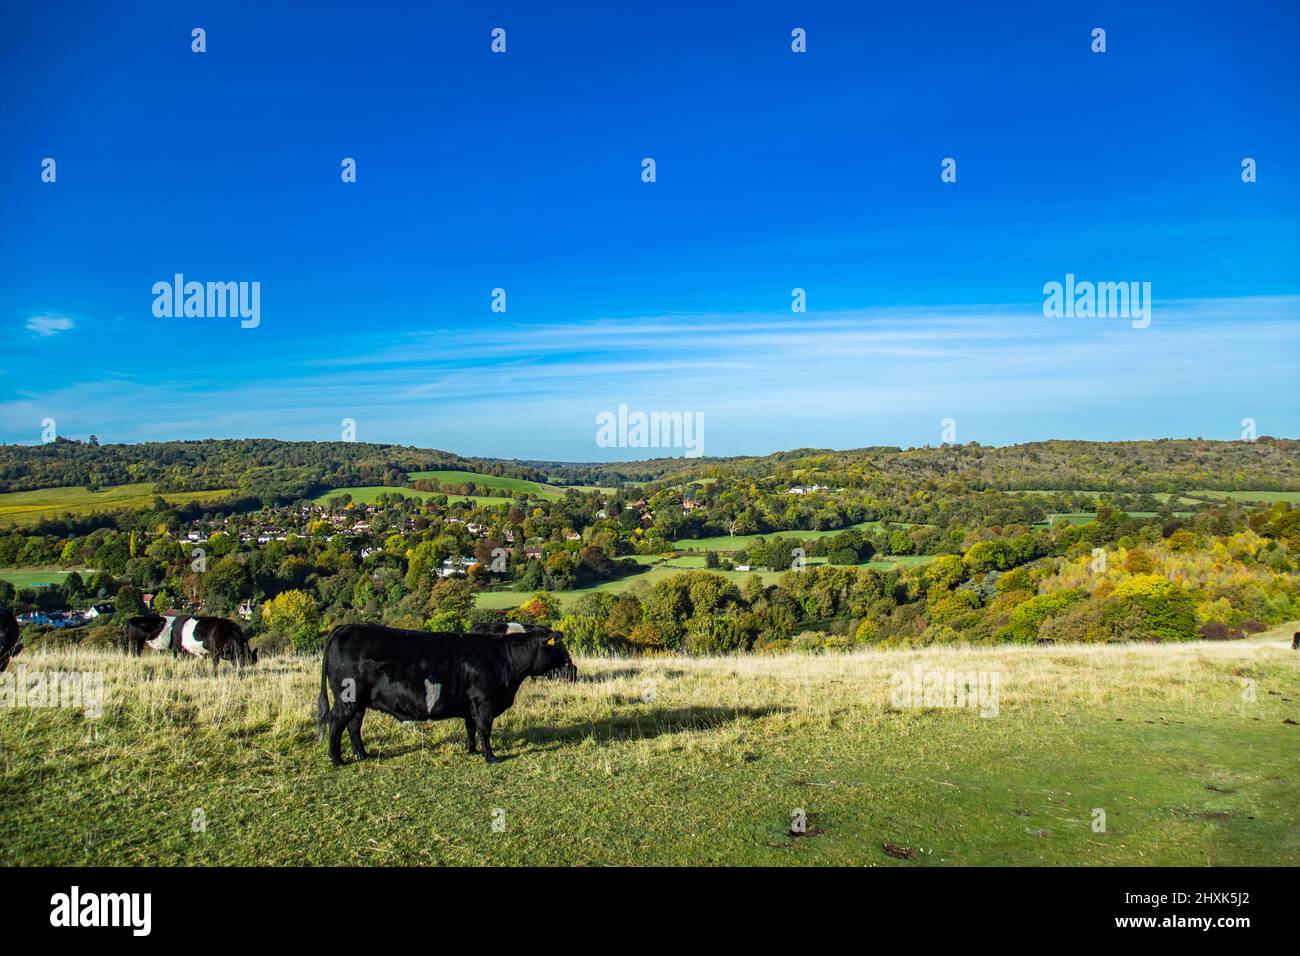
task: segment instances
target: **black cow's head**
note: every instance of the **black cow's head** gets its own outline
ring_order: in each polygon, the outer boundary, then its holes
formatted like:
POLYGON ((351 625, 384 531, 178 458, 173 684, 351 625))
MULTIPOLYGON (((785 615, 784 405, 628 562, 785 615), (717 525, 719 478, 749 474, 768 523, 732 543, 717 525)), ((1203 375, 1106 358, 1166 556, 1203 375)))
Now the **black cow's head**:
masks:
POLYGON ((538 674, 547 674, 560 671, 562 669, 571 669, 576 672, 570 656, 563 642, 563 634, 557 631, 539 628, 540 633, 531 634, 529 638, 537 641, 537 655, 535 659, 534 672, 538 674))
POLYGON ((0 609, 0 673, 6 669, 11 658, 17 656, 24 646, 18 642, 20 631, 17 620, 11 612, 6 609, 0 609))

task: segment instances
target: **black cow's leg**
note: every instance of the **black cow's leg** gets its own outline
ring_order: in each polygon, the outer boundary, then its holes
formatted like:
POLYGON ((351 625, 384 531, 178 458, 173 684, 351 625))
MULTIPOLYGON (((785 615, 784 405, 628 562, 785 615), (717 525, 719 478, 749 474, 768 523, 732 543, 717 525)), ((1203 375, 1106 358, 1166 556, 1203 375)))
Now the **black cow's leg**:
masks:
POLYGON ((466 716, 465 723, 467 734, 467 741, 466 748, 468 753, 473 754, 477 753, 476 736, 475 724, 472 718, 466 716))
POLYGON ((361 736, 361 728, 365 710, 358 709, 356 714, 347 724, 352 750, 358 760, 367 760, 367 754, 361 736))
POLYGON ((482 714, 475 719, 479 738, 481 739, 484 758, 486 763, 499 763, 500 759, 493 754, 490 741, 490 737, 492 730, 493 719, 490 715, 482 714))
POLYGON ((341 751, 341 738, 347 722, 336 713, 332 713, 330 717, 329 740, 329 756, 332 763, 336 766, 341 766, 343 762, 341 751))

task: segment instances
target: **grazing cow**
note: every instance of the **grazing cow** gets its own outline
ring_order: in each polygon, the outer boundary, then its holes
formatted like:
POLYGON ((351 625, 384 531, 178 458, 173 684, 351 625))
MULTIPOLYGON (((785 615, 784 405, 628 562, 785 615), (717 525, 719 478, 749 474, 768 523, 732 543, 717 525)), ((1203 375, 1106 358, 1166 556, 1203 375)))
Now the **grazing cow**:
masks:
POLYGON ((1294 632, 1293 639, 1291 647, 1294 650, 1300 649, 1300 632, 1294 632))
POLYGON ((225 618, 206 616, 193 617, 185 616, 147 616, 131 618, 128 622, 125 634, 126 652, 139 656, 146 645, 156 651, 171 651, 174 657, 186 653, 200 657, 211 656, 215 672, 223 658, 241 665, 257 663, 257 651, 249 647, 247 637, 239 625, 225 618))
POLYGON ((23 648, 22 644, 18 642, 20 630, 18 622, 12 612, 6 609, 0 609, 0 674, 6 669, 11 659, 19 654, 23 648))
POLYGON ((366 709, 372 708, 406 722, 463 718, 467 733, 467 752, 476 753, 476 733, 486 762, 498 763, 490 744, 493 720, 512 705, 519 688, 525 678, 545 674, 571 664, 560 633, 543 628, 524 629, 518 625, 496 638, 487 634, 434 633, 402 630, 375 625, 354 624, 337 627, 328 638, 323 656, 317 724, 323 734, 328 729, 330 761, 341 766, 341 738, 344 727, 348 730, 354 755, 359 759, 367 758, 360 731, 366 709), (331 710, 329 694, 335 696, 331 710))

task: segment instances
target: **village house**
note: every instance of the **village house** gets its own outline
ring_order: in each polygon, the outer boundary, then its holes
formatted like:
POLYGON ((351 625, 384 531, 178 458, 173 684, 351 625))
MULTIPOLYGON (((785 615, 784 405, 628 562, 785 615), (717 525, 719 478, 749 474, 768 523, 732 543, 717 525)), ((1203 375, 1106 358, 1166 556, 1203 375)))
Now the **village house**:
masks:
POLYGON ((477 563, 473 557, 453 557, 444 560, 441 567, 436 571, 438 578, 446 578, 455 575, 465 573, 475 564, 477 563))
POLYGON ((809 486, 794 486, 789 489, 788 494, 794 494, 798 495, 809 494, 821 491, 826 491, 830 490, 828 486, 824 486, 817 484, 809 486))

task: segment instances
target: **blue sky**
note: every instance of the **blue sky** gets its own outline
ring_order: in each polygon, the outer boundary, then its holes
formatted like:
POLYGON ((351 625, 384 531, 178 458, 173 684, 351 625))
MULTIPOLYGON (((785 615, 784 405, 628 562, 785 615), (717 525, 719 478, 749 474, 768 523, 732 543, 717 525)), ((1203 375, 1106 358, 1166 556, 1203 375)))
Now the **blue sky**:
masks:
POLYGON ((1266 435, 1300 435, 1300 188, 1297 176, 1300 11, 1293 5, 1104 3, 664 4, 538 10, 538 5, 316 4, 309 16, 284 4, 91 5, 13 0, 0 18, 0 441, 36 441, 47 416, 67 435, 112 441, 249 436, 335 440, 350 417, 361 441, 393 441, 489 456, 585 460, 649 457, 651 450, 597 448, 595 415, 619 407, 704 414, 707 455, 759 453, 791 447, 937 444, 942 418, 955 418, 958 440, 999 444, 1051 438, 1239 437, 1246 416, 1266 435), (1152 326, 1134 330, 1125 319, 1045 319, 1042 286, 1069 273, 1094 281, 1150 281, 1152 326), (262 322, 153 316, 152 284, 178 273, 197 281, 260 281, 262 322), (341 158, 357 159, 357 183, 340 182, 341 158), (489 52, 492 28, 507 30, 507 53, 489 52), (808 53, 790 51, 792 28, 807 29, 808 53), (1241 183, 1242 157, 1258 161, 1258 182, 1241 183), (792 288, 807 289, 808 312, 790 312, 792 288), (957 159, 957 183, 940 182, 942 158, 957 159), (207 29, 207 53, 190 52, 194 26, 207 29), (1107 29, 1107 52, 1090 52, 1092 28, 1107 29), (642 158, 656 159, 657 183, 641 182, 642 158), (57 182, 41 182, 42 158, 57 160, 57 182), (489 310, 495 287, 507 290, 507 313, 489 310))

